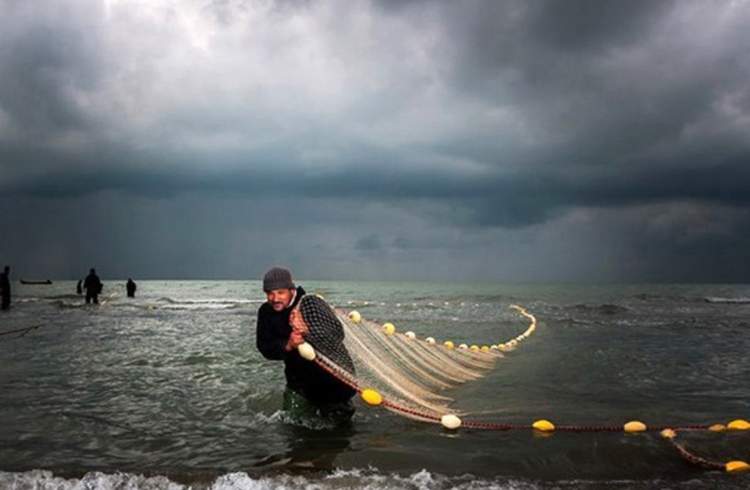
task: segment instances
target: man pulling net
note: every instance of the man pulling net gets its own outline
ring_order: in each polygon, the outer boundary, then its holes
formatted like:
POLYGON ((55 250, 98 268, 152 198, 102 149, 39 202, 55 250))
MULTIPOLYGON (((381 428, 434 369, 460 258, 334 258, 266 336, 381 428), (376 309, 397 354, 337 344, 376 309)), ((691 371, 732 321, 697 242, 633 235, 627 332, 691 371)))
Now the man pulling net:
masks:
POLYGON ((295 286, 290 271, 275 266, 264 275, 262 286, 268 300, 258 309, 257 330, 257 349, 269 360, 284 360, 285 367, 286 385, 283 408, 295 420, 304 420, 318 417, 336 423, 344 423, 349 421, 355 411, 351 399, 357 392, 318 366, 303 359, 296 348, 307 339, 313 342, 321 352, 338 361, 339 365, 354 375, 354 366, 343 344, 344 330, 331 309, 321 298, 306 295, 304 288, 295 286))

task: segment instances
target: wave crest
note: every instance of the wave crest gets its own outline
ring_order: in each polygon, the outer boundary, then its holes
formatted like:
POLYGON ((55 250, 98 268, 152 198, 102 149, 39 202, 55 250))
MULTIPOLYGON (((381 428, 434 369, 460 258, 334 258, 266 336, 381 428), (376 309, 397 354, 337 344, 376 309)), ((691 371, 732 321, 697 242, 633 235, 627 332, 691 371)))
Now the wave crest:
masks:
POLYGON ((750 297, 738 297, 734 298, 724 297, 707 297, 703 299, 708 303, 727 304, 746 304, 750 303, 750 297))

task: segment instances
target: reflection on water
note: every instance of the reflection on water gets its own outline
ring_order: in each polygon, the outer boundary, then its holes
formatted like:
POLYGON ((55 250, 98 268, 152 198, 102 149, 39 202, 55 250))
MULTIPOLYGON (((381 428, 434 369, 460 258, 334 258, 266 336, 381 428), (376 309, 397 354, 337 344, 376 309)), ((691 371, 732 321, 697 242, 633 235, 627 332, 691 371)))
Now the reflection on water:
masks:
POLYGON ((278 454, 272 454, 256 463, 253 467, 264 469, 287 469, 291 471, 309 470, 322 471, 331 471, 337 468, 336 461, 338 455, 351 447, 351 440, 356 433, 353 423, 335 428, 315 429, 294 423, 290 423, 279 426, 280 436, 286 439, 286 449, 278 454))

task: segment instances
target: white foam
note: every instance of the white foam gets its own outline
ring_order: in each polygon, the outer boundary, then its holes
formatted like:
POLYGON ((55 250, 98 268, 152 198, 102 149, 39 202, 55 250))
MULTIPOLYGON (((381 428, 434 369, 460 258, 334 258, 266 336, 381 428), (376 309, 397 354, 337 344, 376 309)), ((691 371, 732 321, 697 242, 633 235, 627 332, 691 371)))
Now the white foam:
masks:
POLYGON ((220 477, 215 481, 211 487, 211 490, 255 490, 279 488, 287 488, 285 485, 281 486, 270 480, 258 479, 260 480, 252 479, 248 474, 241 472, 236 473, 231 473, 220 477))
POLYGON ((270 415, 266 415, 265 413, 259 412, 254 415, 254 421, 256 421, 263 425, 278 422, 283 420, 284 411, 278 410, 270 415))
POLYGON ((257 304, 265 302, 265 300, 238 299, 232 298, 184 298, 186 299, 175 300, 176 302, 185 303, 203 304, 206 303, 223 303, 246 304, 257 304))
POLYGON ((750 303, 750 297, 738 297, 734 298, 718 297, 706 297, 704 301, 711 303, 741 304, 750 303))
POLYGON ((0 488, 25 489, 86 490, 90 489, 113 490, 117 489, 138 490, 181 490, 187 487, 171 481, 165 476, 148 477, 126 473, 107 474, 99 472, 88 473, 80 479, 66 479, 54 476, 51 471, 37 469, 22 473, 12 473, 0 472, 0 488))
POLYGON ((159 309, 182 310, 216 310, 238 308, 246 305, 259 304, 265 301, 258 300, 231 298, 183 298, 177 299, 169 297, 162 297, 157 300, 160 303, 166 303, 158 306, 159 309))
POLYGON ((187 303, 173 303, 160 306, 159 309, 184 310, 208 310, 212 309, 216 310, 236 308, 238 305, 231 303, 207 303, 203 304, 187 303))
POLYGON ((253 490, 296 489, 301 488, 322 490, 348 488, 358 488, 370 490, 395 490, 408 489, 431 490, 437 488, 448 488, 462 490, 504 489, 527 490, 539 488, 535 483, 529 481, 509 480, 486 480, 478 479, 471 475, 452 477, 434 474, 424 469, 406 476, 381 472, 375 468, 359 469, 339 469, 325 475, 308 475, 276 474, 265 477, 252 477, 244 472, 227 473, 218 477, 211 483, 207 485, 186 486, 175 482, 164 476, 147 477, 130 473, 113 473, 89 472, 79 479, 75 478, 67 479, 55 476, 51 471, 38 469, 20 473, 0 472, 0 488, 53 490, 183 490, 205 488, 212 490, 253 490))

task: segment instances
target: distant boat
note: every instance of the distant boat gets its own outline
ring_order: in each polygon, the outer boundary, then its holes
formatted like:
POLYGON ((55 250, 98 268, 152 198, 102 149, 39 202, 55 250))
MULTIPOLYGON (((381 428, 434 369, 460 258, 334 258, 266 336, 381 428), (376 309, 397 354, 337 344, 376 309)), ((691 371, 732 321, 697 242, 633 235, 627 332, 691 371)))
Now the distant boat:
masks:
POLYGON ((21 279, 20 282, 21 284, 30 285, 51 285, 52 281, 48 279, 49 280, 38 281, 40 280, 27 280, 21 279))

